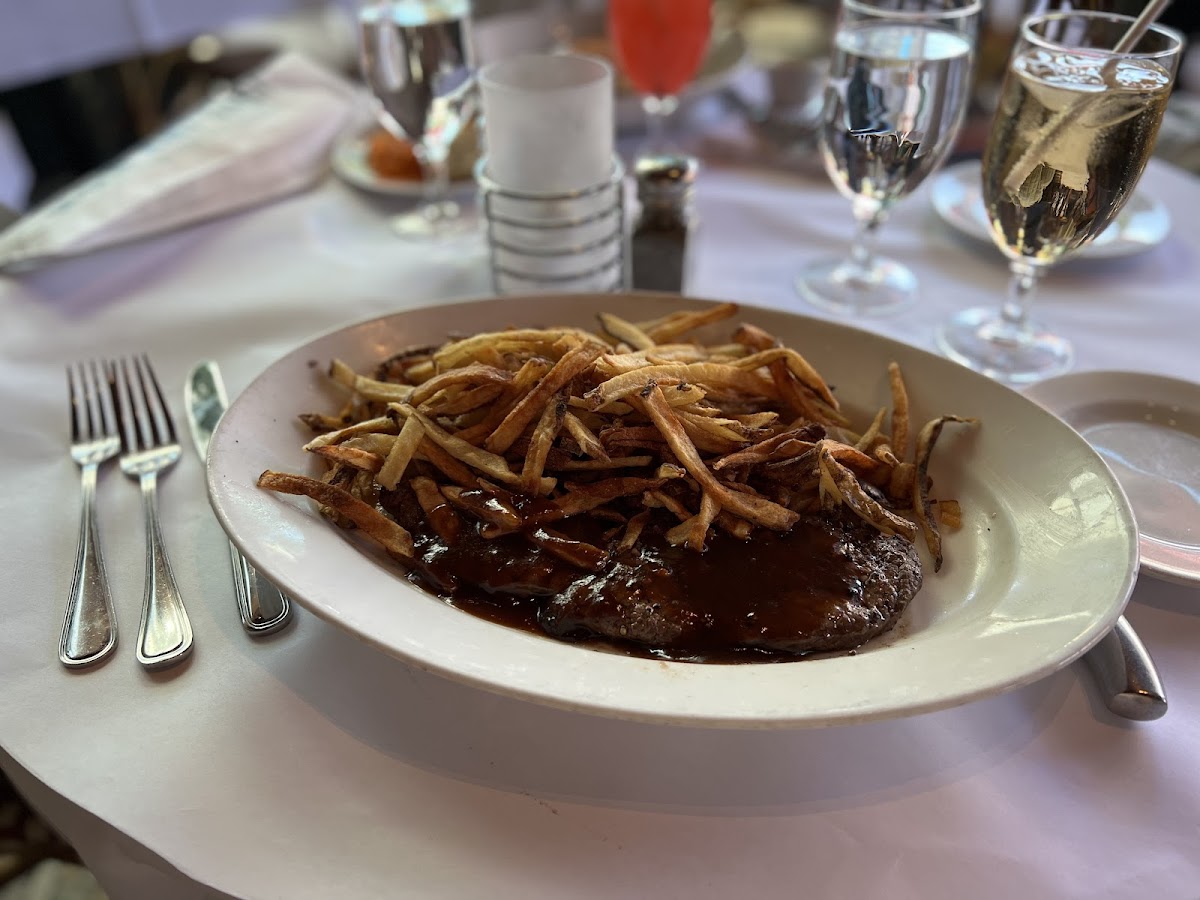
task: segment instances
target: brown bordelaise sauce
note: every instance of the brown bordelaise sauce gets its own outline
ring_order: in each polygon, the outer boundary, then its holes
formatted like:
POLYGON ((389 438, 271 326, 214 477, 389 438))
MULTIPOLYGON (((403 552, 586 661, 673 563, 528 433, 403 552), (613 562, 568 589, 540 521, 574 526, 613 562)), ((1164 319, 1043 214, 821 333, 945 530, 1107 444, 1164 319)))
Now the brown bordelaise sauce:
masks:
MULTIPOLYGON (((663 531, 676 521, 660 510, 661 519, 647 527, 635 548, 615 554, 601 572, 585 572, 538 548, 521 532, 484 539, 466 514, 459 537, 449 545, 430 529, 410 489, 403 486, 380 497, 380 506, 413 534, 416 560, 408 574, 409 580, 459 609, 500 624, 562 639, 598 641, 608 649, 644 657, 702 662, 754 662, 792 660, 813 650, 852 649, 856 632, 888 627, 920 584, 920 563, 900 538, 884 538, 862 524, 842 518, 806 517, 784 535, 758 528, 745 543, 713 528, 704 553, 667 544, 663 531), (905 549, 884 548, 894 556, 899 552, 910 590, 897 607, 864 600, 864 580, 888 579, 862 563, 863 554, 850 544, 862 543, 866 541, 900 541, 905 549), (564 598, 583 597, 584 621, 608 623, 617 615, 645 623, 640 640, 623 640, 624 625, 599 634, 589 625, 578 626, 576 612, 564 598), (841 647, 809 646, 812 638, 830 640, 841 632, 841 647)), ((614 523, 577 515, 552 524, 556 532, 607 550, 615 546, 614 523)), ((523 516, 535 515, 540 502, 521 500, 523 516)))

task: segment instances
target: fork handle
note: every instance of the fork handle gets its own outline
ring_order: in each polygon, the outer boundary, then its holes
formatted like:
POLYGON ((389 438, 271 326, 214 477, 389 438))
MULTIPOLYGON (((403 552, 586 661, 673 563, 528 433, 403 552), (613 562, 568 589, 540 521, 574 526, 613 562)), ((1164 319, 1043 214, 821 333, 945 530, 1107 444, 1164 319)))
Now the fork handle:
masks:
POLYGON ((156 471, 140 474, 146 535, 146 578, 137 648, 137 660, 147 669, 166 668, 183 660, 191 652, 193 639, 191 626, 168 559, 160 527, 157 506, 157 484, 156 471))
POLYGON ((97 475, 97 464, 83 465, 81 478, 82 506, 79 537, 72 585, 60 638, 59 659, 63 665, 74 668, 95 664, 109 656, 117 644, 116 621, 99 540, 95 506, 97 475))

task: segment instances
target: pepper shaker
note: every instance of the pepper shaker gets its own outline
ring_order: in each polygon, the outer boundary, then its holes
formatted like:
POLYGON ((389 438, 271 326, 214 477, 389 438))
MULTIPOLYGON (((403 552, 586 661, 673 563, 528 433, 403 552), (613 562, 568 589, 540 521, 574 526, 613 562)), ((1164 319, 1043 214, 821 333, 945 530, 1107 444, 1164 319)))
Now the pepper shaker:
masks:
POLYGON ((698 164, 694 158, 674 155, 644 157, 638 160, 635 169, 638 197, 641 210, 631 236, 631 276, 634 289, 682 293, 689 274, 689 240, 695 228, 692 200, 693 190, 698 164))

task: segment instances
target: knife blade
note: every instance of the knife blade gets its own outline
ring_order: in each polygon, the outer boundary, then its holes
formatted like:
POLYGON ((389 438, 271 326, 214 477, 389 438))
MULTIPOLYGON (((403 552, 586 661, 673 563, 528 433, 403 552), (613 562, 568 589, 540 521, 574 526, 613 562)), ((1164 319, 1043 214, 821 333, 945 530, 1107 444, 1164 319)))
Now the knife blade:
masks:
MULTIPOLYGON (((290 598, 254 569, 231 541, 229 546, 236 601, 243 628, 252 636, 260 636, 278 631, 289 623, 292 617, 290 598)), ((202 461, 206 462, 210 438, 229 403, 218 366, 214 361, 203 361, 193 368, 185 384, 185 404, 190 428, 197 452, 202 461)))

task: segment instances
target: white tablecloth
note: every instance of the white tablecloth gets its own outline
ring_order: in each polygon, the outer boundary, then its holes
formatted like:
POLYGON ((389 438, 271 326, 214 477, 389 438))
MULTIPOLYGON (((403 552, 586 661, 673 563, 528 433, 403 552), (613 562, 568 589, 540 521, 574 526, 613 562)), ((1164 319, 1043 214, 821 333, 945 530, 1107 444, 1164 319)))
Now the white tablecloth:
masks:
MULTIPOLYGON (((68 458, 64 364, 75 359, 148 350, 180 416, 183 375, 201 357, 220 359, 232 393, 283 352, 319 332, 368 315, 484 292, 482 253, 441 255, 394 240, 375 204, 332 182, 310 193, 243 215, 0 283, 0 388, 4 510, 0 528, 5 590, 0 595, 0 764, 75 845, 115 898, 212 896, 214 889, 244 898, 736 896, 940 898, 1195 898, 1200 882, 1200 594, 1143 578, 1128 615, 1153 653, 1171 697, 1166 718, 1141 726, 1114 719, 1093 699, 1085 670, 1074 666, 1026 689, 933 715, 843 728, 775 733, 706 731, 608 721, 501 698, 413 671, 300 610, 292 630, 258 643, 242 635, 234 610, 222 535, 205 502, 200 461, 189 451, 160 485, 164 528, 196 632, 195 656, 179 669, 148 676, 132 657, 144 571, 138 491, 110 465, 99 484, 103 536, 123 639, 116 657, 94 672, 65 672, 55 653, 76 538, 77 471, 68 458)), ((1052 274, 1038 303, 1043 318, 1076 341, 1080 368, 1136 368, 1200 381, 1200 180, 1155 164, 1142 185, 1169 204, 1176 223, 1171 239, 1151 253, 1121 261, 1072 264, 1052 274)), ((851 233, 849 206, 822 182, 708 169, 700 183, 700 262, 693 293, 798 309, 790 279, 805 259, 844 247, 851 233)), ((998 300, 1007 277, 995 252, 947 232, 919 195, 900 208, 882 233, 883 250, 909 260, 924 288, 915 311, 867 325, 928 347, 934 324, 964 305, 998 300)))

